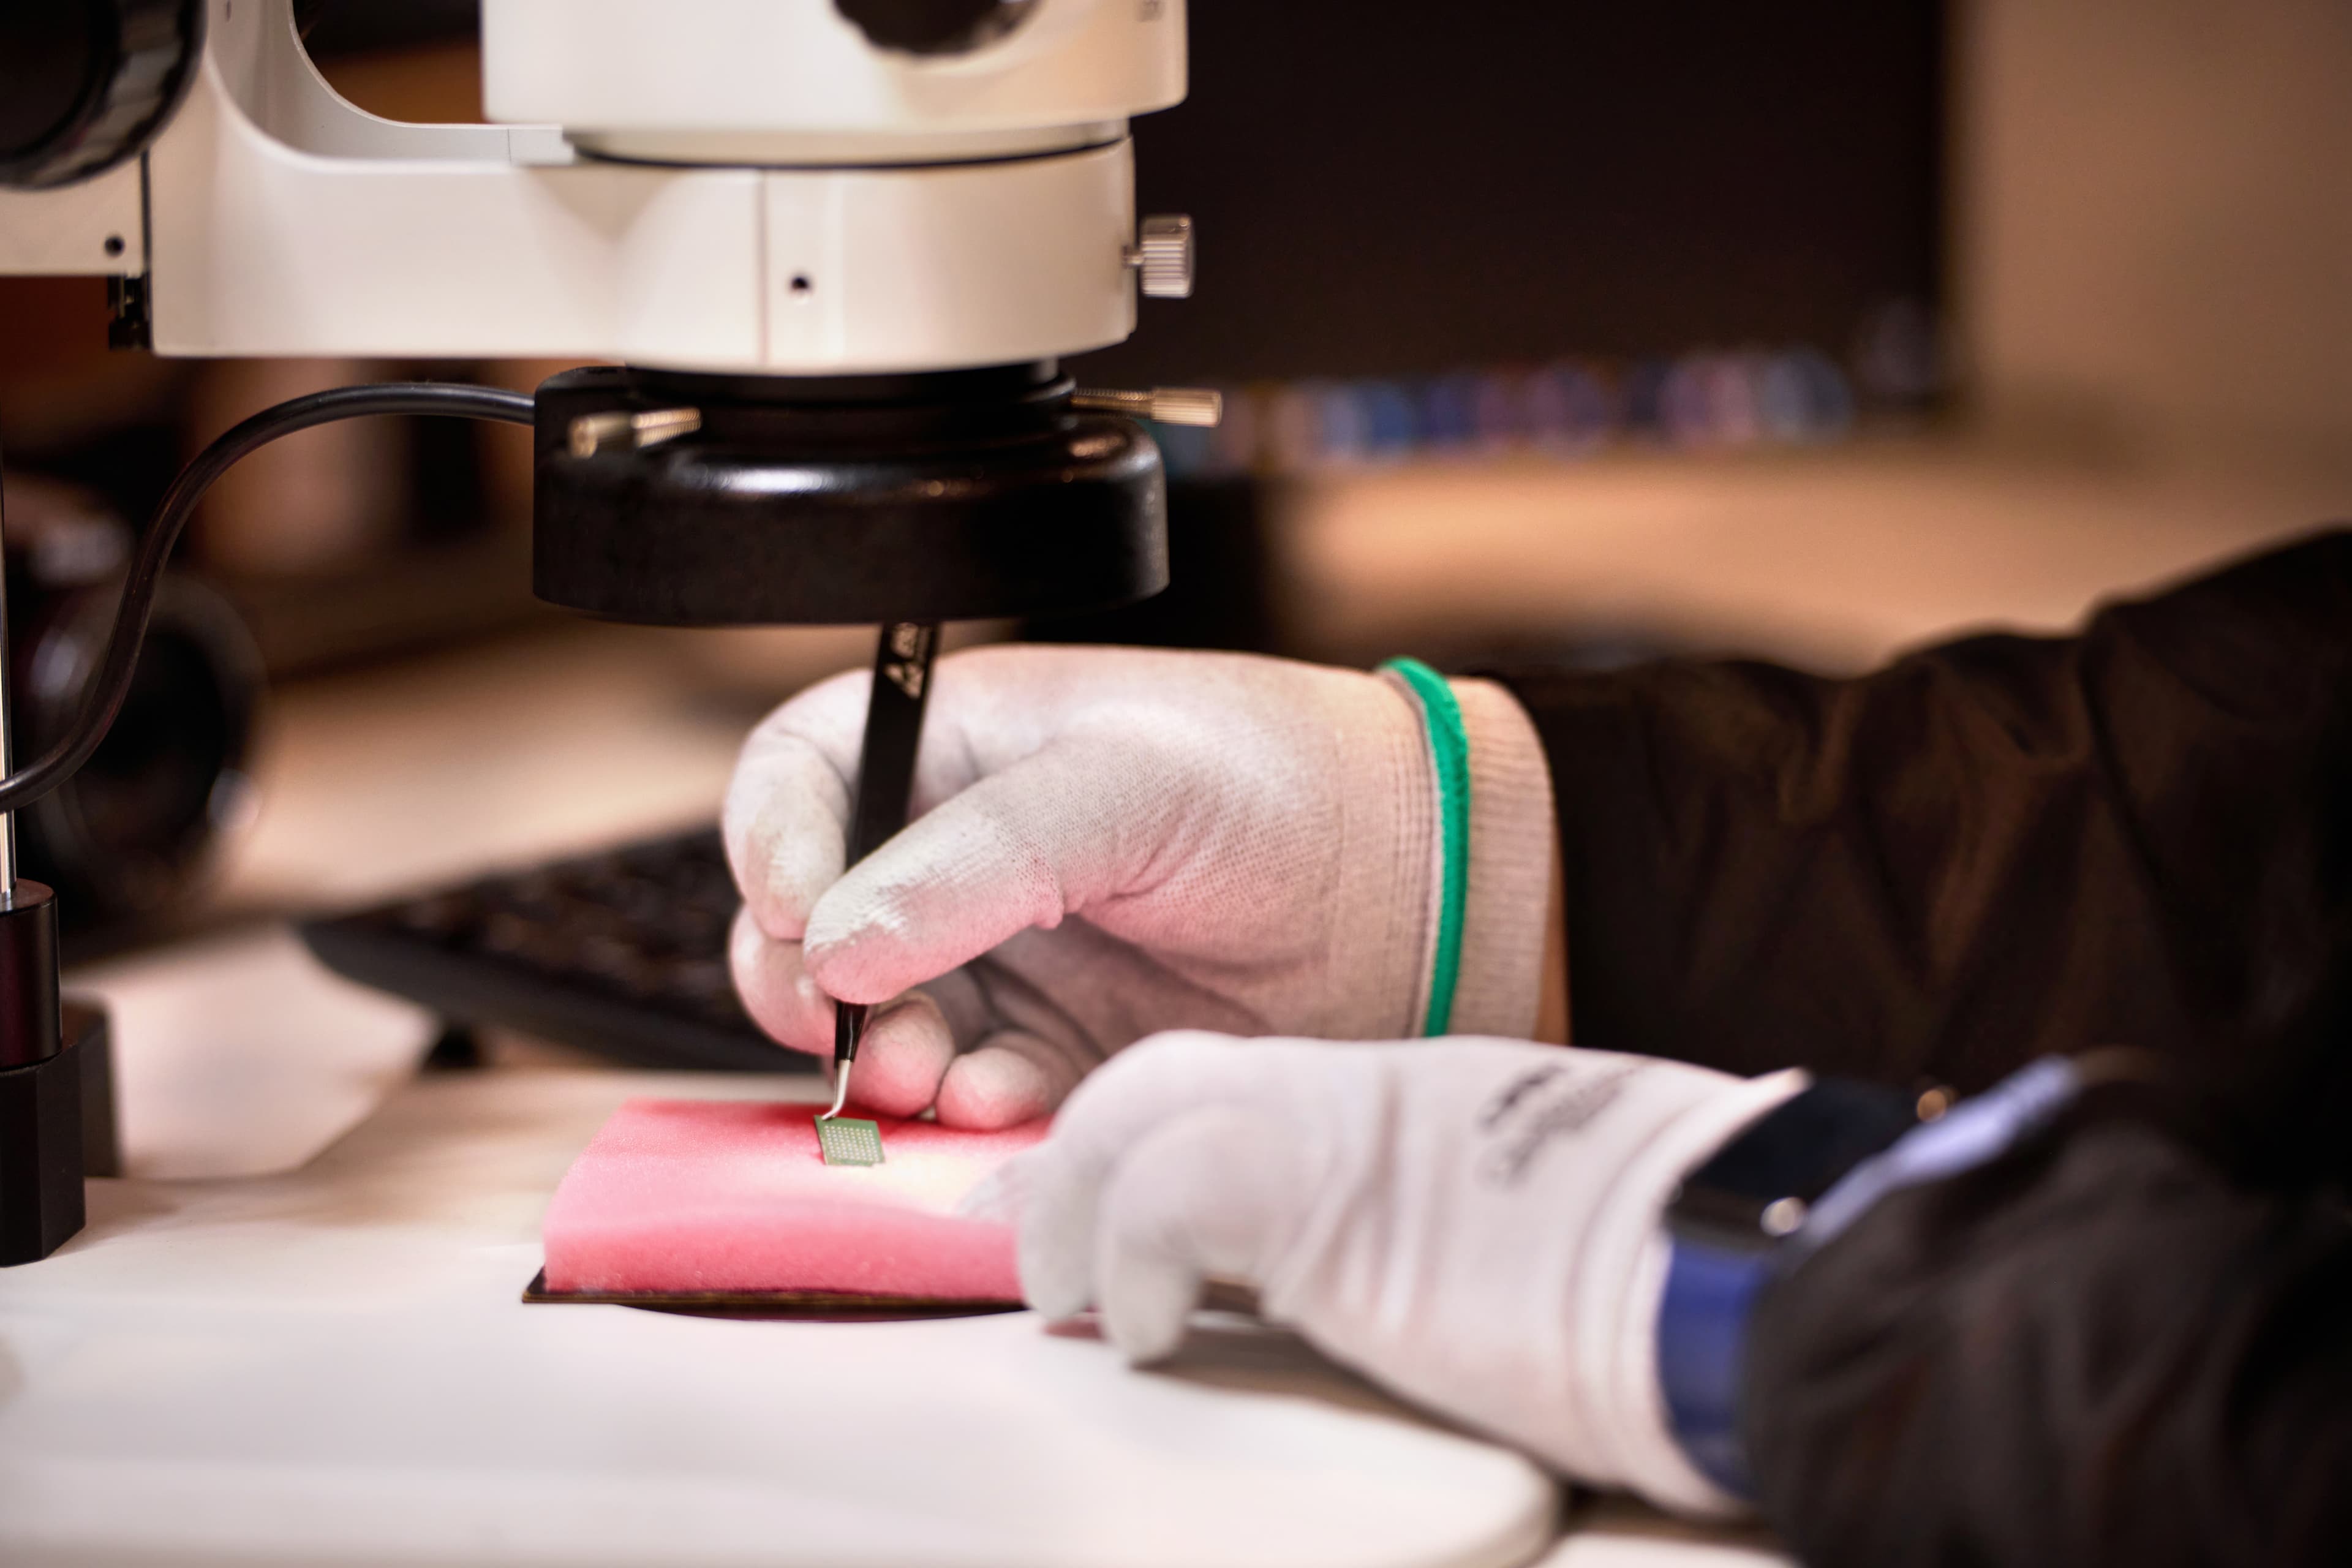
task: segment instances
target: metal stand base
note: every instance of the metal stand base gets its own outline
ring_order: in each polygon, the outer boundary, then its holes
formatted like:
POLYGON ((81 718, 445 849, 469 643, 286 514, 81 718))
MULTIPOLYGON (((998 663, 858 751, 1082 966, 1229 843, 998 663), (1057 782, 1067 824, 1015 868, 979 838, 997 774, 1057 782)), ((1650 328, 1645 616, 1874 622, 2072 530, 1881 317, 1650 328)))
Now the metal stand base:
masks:
POLYGON ((0 910, 0 1268, 46 1258, 81 1229, 85 1221, 84 1178, 121 1174, 108 1016, 100 1006, 58 999, 54 896, 44 884, 19 879, 11 904, 0 910))
POLYGON ((47 1256, 80 1229, 84 1222, 83 1060, 63 1037, 58 996, 55 905, 49 888, 20 879, 8 907, 0 910, 0 1266, 30 1262, 47 1256))
POLYGON ((68 1047, 42 1064, 0 1071, 0 1266, 18 1265, 45 1258, 79 1231, 85 1224, 81 1059, 79 1050, 68 1047))

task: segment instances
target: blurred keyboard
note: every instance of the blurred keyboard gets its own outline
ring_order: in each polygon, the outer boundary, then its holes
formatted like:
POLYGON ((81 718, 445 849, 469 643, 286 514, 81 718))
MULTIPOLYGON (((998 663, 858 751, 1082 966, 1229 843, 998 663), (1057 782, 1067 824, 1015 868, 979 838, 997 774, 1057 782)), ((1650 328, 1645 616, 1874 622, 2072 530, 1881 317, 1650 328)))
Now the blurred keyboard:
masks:
POLYGON ((774 1046, 751 1021, 733 993, 726 960, 728 931, 739 904, 716 828, 632 845, 301 926, 312 952, 337 973, 435 1009, 454 1025, 511 1028, 645 1068, 765 1071, 812 1071, 817 1059, 774 1046))

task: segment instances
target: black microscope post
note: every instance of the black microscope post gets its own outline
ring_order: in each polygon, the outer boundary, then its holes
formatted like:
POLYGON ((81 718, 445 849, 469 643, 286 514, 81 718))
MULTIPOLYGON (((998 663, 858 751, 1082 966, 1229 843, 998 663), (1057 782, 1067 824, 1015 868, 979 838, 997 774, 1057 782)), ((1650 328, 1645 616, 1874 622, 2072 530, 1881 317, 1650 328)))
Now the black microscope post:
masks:
MULTIPOLYGON (((67 1037, 59 1000, 58 931, 53 890, 16 874, 15 815, 0 813, 0 1267, 45 1258, 81 1229, 85 1221, 83 1041, 67 1037)), ((0 777, 12 768, 6 687, 5 594, 0 594, 0 777)), ((5 500, 0 500, 0 531, 5 531, 5 500)))

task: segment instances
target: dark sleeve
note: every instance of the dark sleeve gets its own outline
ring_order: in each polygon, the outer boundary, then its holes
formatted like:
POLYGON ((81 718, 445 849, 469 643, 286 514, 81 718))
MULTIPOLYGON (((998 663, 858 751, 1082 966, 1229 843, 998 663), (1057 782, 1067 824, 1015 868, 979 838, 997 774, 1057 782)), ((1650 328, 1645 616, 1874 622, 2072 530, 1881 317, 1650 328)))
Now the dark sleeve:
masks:
POLYGON ((1606 676, 1525 676, 1513 681, 1545 737, 1560 811, 1576 1039, 1755 1071, 1793 1063, 1903 1085, 1931 1079, 1974 1090, 2039 1054, 2143 1047, 2136 1082, 2095 1089, 2061 1121, 1976 1172, 1890 1195, 1763 1296, 1750 1327, 1742 1427, 1762 1510, 1803 1559, 1818 1567, 2352 1563, 2352 535, 2326 534, 2094 618, 2076 638, 1979 637, 1925 651, 1857 680, 1823 680, 1758 664, 1665 664, 1606 676))
POLYGON ((1861 679, 1826 679, 1761 663, 1671 661, 1600 674, 1534 672, 1504 676, 1538 727, 1552 771, 1565 877, 1572 1037, 1579 1045, 1688 1058, 1748 1074, 1793 1064, 1904 1087, 1931 1081, 1973 1091, 2040 1055, 2119 1042, 2174 1054, 2254 1019, 2280 955, 2305 961, 2336 891, 2316 886, 2315 835, 2351 801, 2326 752, 2346 708, 2352 641, 2352 533, 2329 532, 2141 602, 2105 607, 2074 638, 1980 636, 1917 652, 1861 679))
POLYGON ((2338 1568, 2352 1561, 2352 1232, 2339 1186, 2278 1189, 2232 1176, 2226 1162, 2144 1108, 2097 1106, 1993 1164, 1942 1184, 1894 1194, 1764 1297, 1751 1323, 1742 1427, 1761 1510, 1811 1568, 2338 1568))

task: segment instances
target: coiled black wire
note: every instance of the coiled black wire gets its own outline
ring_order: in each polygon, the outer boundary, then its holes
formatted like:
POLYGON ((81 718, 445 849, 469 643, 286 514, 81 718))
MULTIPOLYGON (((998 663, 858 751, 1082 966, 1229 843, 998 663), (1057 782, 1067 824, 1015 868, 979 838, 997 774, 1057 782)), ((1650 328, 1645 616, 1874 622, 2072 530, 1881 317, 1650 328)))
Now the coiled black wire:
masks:
POLYGON ((0 781, 0 813, 13 813, 31 805, 66 782, 97 750, 126 700, 132 682, 163 565, 196 506, 212 484, 243 457, 281 437, 328 423, 373 415, 451 416, 531 426, 534 400, 528 395, 453 383, 386 383, 340 388, 295 398, 252 416, 214 441, 177 474, 136 549, 125 579, 102 661, 67 733, 41 757, 0 781))

